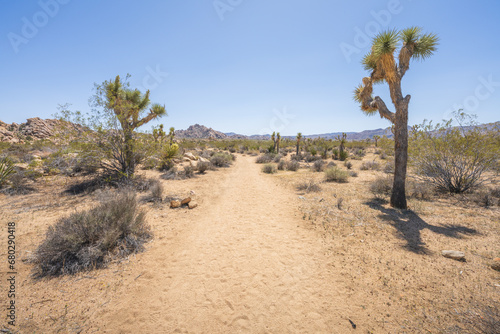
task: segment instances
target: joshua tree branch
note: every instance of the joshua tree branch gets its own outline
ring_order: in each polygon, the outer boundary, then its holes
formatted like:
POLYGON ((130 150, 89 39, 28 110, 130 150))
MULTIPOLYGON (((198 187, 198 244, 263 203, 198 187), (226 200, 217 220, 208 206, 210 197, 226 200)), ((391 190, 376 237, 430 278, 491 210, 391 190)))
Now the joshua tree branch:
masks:
POLYGON ((370 103, 370 107, 378 110, 381 117, 384 118, 388 119, 391 123, 395 124, 395 113, 391 112, 387 107, 384 101, 378 96, 376 96, 370 103))

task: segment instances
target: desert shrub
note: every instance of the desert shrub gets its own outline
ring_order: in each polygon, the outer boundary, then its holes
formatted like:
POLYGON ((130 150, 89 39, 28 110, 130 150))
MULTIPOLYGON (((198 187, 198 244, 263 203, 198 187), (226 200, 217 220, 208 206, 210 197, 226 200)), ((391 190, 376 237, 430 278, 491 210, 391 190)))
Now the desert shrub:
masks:
POLYGON ((296 187, 297 190, 299 191, 303 191, 307 193, 313 192, 317 192, 321 191, 321 188, 318 183, 313 180, 307 180, 309 181, 304 181, 299 183, 296 187))
POLYGON ((237 150, 235 149, 237 148, 231 147, 227 150, 231 153, 236 153, 237 150))
POLYGON ((188 166, 184 166, 184 177, 187 178, 193 178, 194 176, 194 167, 187 165, 188 166))
POLYGON ((380 154, 380 159, 382 160, 386 160, 388 157, 388 155, 384 152, 380 154))
POLYGON ((200 161, 197 163, 197 167, 198 173, 203 174, 208 170, 211 168, 211 163, 208 161, 200 161))
POLYGON ((179 151, 179 145, 175 143, 171 144, 173 145, 166 144, 162 147, 161 151, 160 166, 160 170, 166 170, 170 168, 173 163, 172 160, 178 153, 179 151))
POLYGON ((336 160, 340 159, 339 158, 339 150, 337 149, 333 149, 332 152, 332 158, 336 160))
POLYGON ((282 160, 279 161, 277 168, 279 170, 285 170, 286 166, 286 161, 282 159, 282 160))
POLYGON ((160 176, 162 179, 169 180, 176 180, 180 179, 178 170, 176 166, 173 166, 173 167, 165 171, 165 173, 160 176))
POLYGON ((272 164, 267 164, 262 167, 262 172, 269 174, 275 173, 277 172, 276 167, 272 164))
POLYGON ((300 164, 299 162, 294 160, 289 160, 286 165, 286 169, 289 171, 296 171, 300 168, 300 164))
POLYGON ((493 197, 500 198, 500 186, 497 186, 492 188, 491 187, 490 192, 493 197))
POLYGON ((426 182, 422 182, 417 180, 406 179, 406 190, 407 196, 414 198, 418 198, 426 200, 430 199, 434 193, 434 189, 435 187, 433 185, 426 182))
POLYGON ((353 170, 349 171, 349 176, 354 177, 358 177, 358 173, 355 171, 351 171, 353 170))
POLYGON ((295 154, 291 155, 290 159, 293 161, 297 161, 300 162, 303 158, 304 157, 300 154, 298 155, 295 154))
POLYGON ((211 164, 216 167, 228 167, 231 165, 235 158, 235 156, 229 153, 219 152, 220 153, 215 153, 210 159, 211 164))
POLYGON ((348 176, 349 178, 348 172, 341 169, 337 167, 332 167, 325 170, 325 179, 327 182, 331 182, 344 183, 348 182, 348 176))
POLYGON ((313 163, 312 168, 312 170, 316 172, 320 172, 324 169, 324 165, 326 164, 324 160, 317 160, 313 163))
POLYGON ((149 194, 150 195, 146 196, 145 200, 151 202, 160 202, 162 201, 164 189, 162 184, 161 183, 158 179, 154 179, 150 184, 149 189, 149 194))
POLYGON ((339 152, 339 160, 341 161, 345 161, 349 156, 349 155, 348 151, 343 151, 339 152))
POLYGON ((394 174, 394 161, 388 161, 384 166, 383 168, 383 172, 387 174, 394 174))
POLYGON ((0 188, 1 188, 3 184, 7 181, 10 176, 15 173, 14 165, 13 165, 12 161, 8 158, 4 158, 0 160, 0 188))
POLYGON ((364 161, 361 166, 360 169, 361 170, 378 170, 380 169, 380 165, 378 162, 374 161, 364 161))
POLYGON ((308 154, 304 157, 304 160, 309 163, 311 162, 315 162, 316 161, 321 160, 321 157, 316 155, 308 154))
POLYGON ((365 155, 366 154, 364 149, 360 148, 361 149, 356 149, 354 154, 359 157, 364 157, 365 155))
POLYGON ((90 210, 74 213, 67 217, 61 219, 53 226, 49 227, 45 239, 37 249, 32 259, 35 264, 34 277, 55 276, 104 267, 113 257, 125 257, 133 253, 143 250, 143 244, 151 239, 151 232, 145 221, 145 212, 139 210, 135 194, 129 190, 111 195, 109 200, 90 210))
POLYGON ((454 115, 460 125, 459 127, 451 127, 451 121, 444 124, 438 124, 434 126, 425 123, 413 129, 410 144, 410 150, 411 162, 419 175, 436 185, 439 189, 453 193, 462 193, 478 187, 488 179, 483 176, 496 162, 500 155, 500 132, 498 128, 488 130, 475 124, 471 117, 463 113, 455 113, 454 115))
POLYGON ((328 168, 337 166, 337 164, 335 162, 331 161, 327 164, 326 168, 327 167, 328 168))
POLYGON ((350 161, 346 161, 344 164, 344 166, 348 169, 352 169, 352 165, 353 166, 351 162, 350 161))
POLYGON ((391 193, 392 189, 393 181, 391 178, 385 177, 377 177, 370 185, 370 190, 374 195, 378 197, 389 196, 391 193))
POLYGON ((267 153, 265 154, 260 156, 256 159, 256 163, 262 164, 265 163, 269 163, 273 161, 276 155, 272 153, 267 153))
POLYGON ((10 187, 6 188, 3 192, 10 195, 24 195, 35 191, 35 188, 29 185, 29 181, 34 179, 36 175, 28 171, 16 170, 16 172, 12 174, 9 178, 10 187))
POLYGON ((276 164, 277 163, 282 159, 282 155, 281 154, 277 154, 274 158, 273 160, 276 164))
POLYGON ((481 190, 474 192, 471 196, 472 201, 478 205, 482 207, 488 208, 489 207, 495 206, 497 202, 497 199, 493 196, 491 191, 487 189, 481 189, 481 190))

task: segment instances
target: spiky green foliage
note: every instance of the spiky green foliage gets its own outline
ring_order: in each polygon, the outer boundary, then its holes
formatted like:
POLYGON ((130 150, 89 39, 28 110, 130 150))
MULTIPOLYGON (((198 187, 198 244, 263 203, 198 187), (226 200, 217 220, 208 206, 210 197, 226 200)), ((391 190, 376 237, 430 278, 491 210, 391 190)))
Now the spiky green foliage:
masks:
POLYGON ((380 57, 387 54, 392 55, 395 51, 398 45, 399 39, 399 35, 400 35, 398 31, 394 29, 379 33, 373 40, 371 54, 374 57, 367 57, 372 61, 379 61, 380 57))
POLYGON ((4 158, 0 160, 0 187, 2 186, 4 182, 8 179, 9 176, 15 173, 14 165, 13 165, 12 161, 7 158, 4 158))
POLYGON ((429 33, 421 36, 415 44, 413 58, 419 60, 424 60, 429 57, 433 55, 433 54, 437 49, 439 39, 437 35, 429 33))

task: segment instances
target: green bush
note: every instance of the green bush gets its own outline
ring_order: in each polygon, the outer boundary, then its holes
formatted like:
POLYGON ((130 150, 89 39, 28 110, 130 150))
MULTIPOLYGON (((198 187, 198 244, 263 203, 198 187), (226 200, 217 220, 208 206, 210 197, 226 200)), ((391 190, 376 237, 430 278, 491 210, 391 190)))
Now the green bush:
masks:
POLYGON ((210 159, 211 164, 216 167, 228 167, 231 165, 235 158, 235 156, 229 153, 221 152, 217 153, 215 153, 210 159))
POLYGON ((337 167, 331 167, 325 170, 325 179, 327 182, 331 182, 344 183, 348 182, 348 178, 349 176, 348 172, 341 169, 337 167))
POLYGON ((378 171, 380 169, 380 165, 378 162, 374 161, 367 161, 363 162, 360 168, 360 170, 374 170, 378 171))
POLYGON ((500 128, 487 129, 474 123, 473 118, 463 113, 455 113, 454 115, 460 125, 456 127, 451 127, 451 120, 447 123, 434 126, 430 123, 414 127, 410 140, 410 163, 415 167, 417 174, 433 183, 441 190, 453 193, 462 193, 478 187, 486 181, 484 174, 493 167, 500 157, 500 128))
POLYGON ((324 160, 317 160, 313 163, 312 170, 316 172, 321 172, 324 168, 325 164, 326 164, 324 160))
POLYGON ((197 164, 197 169, 199 174, 203 174, 208 170, 211 168, 211 163, 206 161, 202 162, 203 161, 199 161, 197 164))
POLYGON ((286 161, 282 159, 282 161, 281 159, 278 163, 277 169, 280 170, 285 170, 286 166, 286 161))
POLYGON ((61 219, 53 226, 49 227, 45 239, 37 249, 32 259, 35 264, 34 277, 55 276, 104 267, 113 257, 125 257, 133 253, 143 250, 143 244, 151 239, 151 232, 145 221, 145 213, 138 209, 135 193, 128 191, 110 195, 109 199, 100 205, 90 210, 74 213, 67 217, 61 219))
POLYGON ((13 164, 11 160, 7 158, 4 158, 0 160, 0 188, 6 182, 10 175, 14 174, 15 170, 13 164))
POLYGON ((267 153, 265 154, 260 156, 256 159, 256 163, 261 164, 273 162, 276 156, 276 154, 271 153, 267 153))
POLYGON ((313 180, 307 180, 309 181, 304 181, 300 183, 296 186, 296 189, 299 191, 303 191, 307 193, 313 192, 317 192, 321 191, 321 188, 318 183, 317 183, 313 180))

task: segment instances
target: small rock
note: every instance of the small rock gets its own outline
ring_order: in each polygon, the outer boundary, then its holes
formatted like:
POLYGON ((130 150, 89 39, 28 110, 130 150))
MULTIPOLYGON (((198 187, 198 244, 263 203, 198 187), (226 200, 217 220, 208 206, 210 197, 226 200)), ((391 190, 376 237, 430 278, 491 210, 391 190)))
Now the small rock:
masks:
POLYGON ((196 168, 197 167, 197 163, 194 161, 190 161, 190 166, 194 168, 196 168))
POLYGON ((459 261, 465 261, 465 255, 463 252, 451 250, 443 250, 442 253, 443 256, 449 258, 459 261))
POLYGON ((196 160, 196 158, 192 153, 188 152, 184 154, 184 157, 189 159, 190 160, 196 160))
POLYGON ((299 199, 303 200, 307 199, 303 196, 298 196, 299 199))
POLYGON ((181 201, 181 205, 185 205, 191 202, 191 199, 192 198, 188 197, 186 198, 181 201))
POLYGON ((190 193, 190 195, 195 195, 196 194, 195 191, 191 190, 190 193))
POLYGON ((181 206, 181 202, 177 200, 174 200, 170 202, 170 208, 179 208, 181 206))
POLYGON ((500 271, 500 258, 495 258, 492 263, 491 266, 491 268, 497 271, 500 271))
POLYGON ((188 207, 189 209, 193 209, 197 207, 198 205, 199 204, 193 201, 188 203, 188 207))
POLYGON ((210 161, 208 159, 201 157, 199 157, 199 161, 204 163, 208 163, 210 161))

